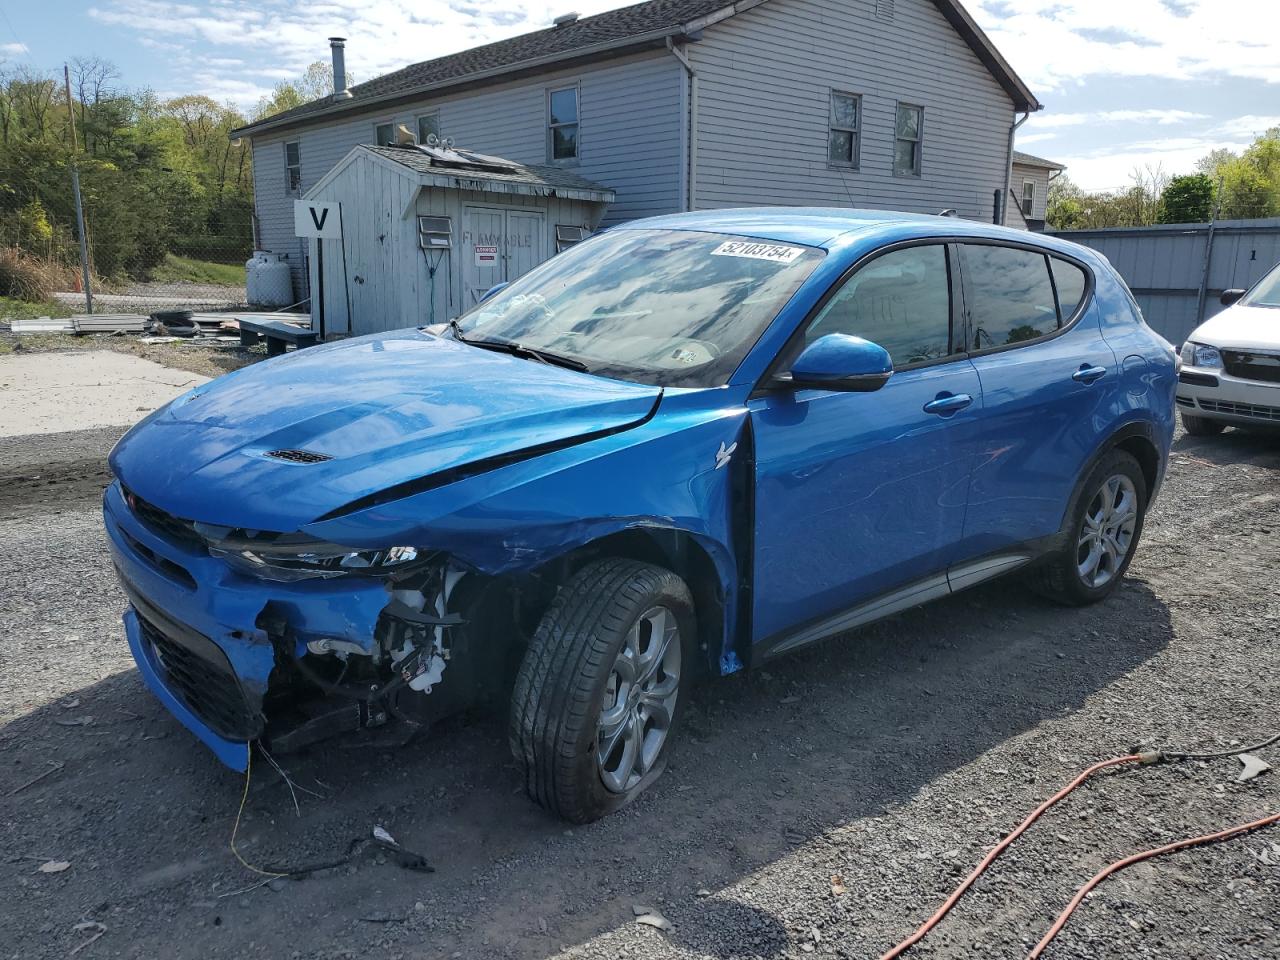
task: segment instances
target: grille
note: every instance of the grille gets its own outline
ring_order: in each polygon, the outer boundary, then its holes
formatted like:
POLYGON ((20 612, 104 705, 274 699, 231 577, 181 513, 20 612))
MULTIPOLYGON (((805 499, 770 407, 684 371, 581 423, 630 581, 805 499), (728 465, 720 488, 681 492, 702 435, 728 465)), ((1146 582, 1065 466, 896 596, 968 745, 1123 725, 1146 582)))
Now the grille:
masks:
POLYGON ((192 521, 179 518, 147 502, 126 488, 124 494, 126 502, 139 520, 156 534, 169 540, 190 545, 204 546, 204 540, 196 531, 192 521))
POLYGON ((293 463, 304 464, 313 464, 333 460, 331 456, 311 451, 292 449, 273 450, 265 454, 269 457, 293 463))
POLYGON ((1266 353, 1223 350, 1222 355, 1225 370, 1229 375, 1242 379, 1273 383, 1280 383, 1280 353, 1266 353))
POLYGON ((1208 400, 1201 398, 1199 402, 1201 408, 1207 411, 1256 419, 1280 422, 1280 407, 1276 407, 1227 401, 1208 400))
POLYGON ((262 731, 262 717, 249 706, 231 666, 224 653, 210 640, 197 634, 186 634, 179 640, 151 620, 135 605, 143 636, 154 652, 171 691, 218 735, 228 740, 247 741, 257 738, 262 731))
POLYGON ((1185 384, 1215 388, 1219 386, 1219 379, 1215 376, 1185 371, 1179 372, 1179 381, 1185 384))

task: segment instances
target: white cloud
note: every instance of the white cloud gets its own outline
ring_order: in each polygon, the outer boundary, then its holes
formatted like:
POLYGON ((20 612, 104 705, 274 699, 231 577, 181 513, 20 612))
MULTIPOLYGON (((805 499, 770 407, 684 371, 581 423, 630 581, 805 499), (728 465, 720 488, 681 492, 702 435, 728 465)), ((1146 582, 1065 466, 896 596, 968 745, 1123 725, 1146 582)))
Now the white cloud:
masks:
POLYGON ((0 44, 0 56, 24 56, 29 53, 29 49, 25 43, 19 42, 12 42, 0 44))
POLYGON ((1137 169, 1161 168, 1168 176, 1194 172, 1196 162, 1214 149, 1223 148, 1238 152, 1246 148, 1251 140, 1232 141, 1209 137, 1178 137, 1135 142, 1073 154, 1055 154, 1054 158, 1068 167, 1067 176, 1086 190, 1116 190, 1128 187, 1131 173, 1137 169))
POLYGON ((1264 133, 1268 130, 1280 126, 1280 116, 1273 116, 1246 115, 1232 119, 1213 128, 1210 132, 1214 135, 1237 138, 1245 138, 1251 141, 1264 133))
POLYGON ((1106 124, 1141 124, 1148 123, 1166 126, 1210 118, 1205 114, 1180 110, 1140 109, 1091 112, 1033 114, 1028 122, 1029 126, 1039 129, 1106 124))
POLYGON ((1017 137, 1017 146, 1020 148, 1026 145, 1056 139, 1058 135, 1051 132, 1044 132, 1042 133, 1033 133, 1025 134, 1019 133, 1017 137))
POLYGON ((1225 75, 1280 84, 1280 46, 1273 41, 1280 27, 1280 5, 1273 0, 1231 0, 1229 15, 1220 0, 1184 0, 1176 4, 1153 0, 970 0, 970 7, 992 39, 1034 91, 1051 92, 1093 76, 1152 77, 1183 80, 1225 75))

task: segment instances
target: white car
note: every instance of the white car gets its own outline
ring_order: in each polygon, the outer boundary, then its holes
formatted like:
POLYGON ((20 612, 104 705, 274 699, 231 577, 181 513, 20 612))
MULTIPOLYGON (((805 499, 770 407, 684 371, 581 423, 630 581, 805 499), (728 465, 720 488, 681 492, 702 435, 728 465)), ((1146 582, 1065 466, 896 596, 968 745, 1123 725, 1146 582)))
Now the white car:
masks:
POLYGON ((1249 290, 1226 290, 1221 299, 1228 308, 1196 328, 1181 348, 1182 365, 1176 395, 1184 427, 1189 434, 1203 436, 1220 433, 1227 426, 1280 428, 1280 263, 1249 290))

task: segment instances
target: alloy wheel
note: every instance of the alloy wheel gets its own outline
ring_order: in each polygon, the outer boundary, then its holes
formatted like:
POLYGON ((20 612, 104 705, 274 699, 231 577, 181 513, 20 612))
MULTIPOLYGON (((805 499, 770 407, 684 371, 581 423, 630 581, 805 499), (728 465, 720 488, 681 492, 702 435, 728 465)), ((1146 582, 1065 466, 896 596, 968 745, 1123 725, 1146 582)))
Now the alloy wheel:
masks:
POLYGON ((642 614, 628 631, 606 685, 597 734, 597 761, 603 783, 610 792, 622 794, 634 788, 655 765, 670 730, 679 689, 682 651, 678 622, 673 612, 662 606, 655 606, 642 614))
POLYGON ((1115 474, 1105 480, 1090 502, 1085 514, 1079 535, 1076 556, 1078 573, 1085 586, 1097 589, 1109 584, 1118 574, 1131 549, 1138 518, 1138 497, 1133 481, 1123 474, 1115 474))

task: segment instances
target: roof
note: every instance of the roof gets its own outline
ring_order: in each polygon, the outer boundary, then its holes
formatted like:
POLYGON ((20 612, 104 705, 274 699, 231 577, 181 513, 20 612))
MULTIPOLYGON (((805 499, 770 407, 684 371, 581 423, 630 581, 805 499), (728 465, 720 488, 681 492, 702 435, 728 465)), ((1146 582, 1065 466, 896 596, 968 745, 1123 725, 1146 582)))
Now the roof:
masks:
MULTIPOLYGON (((351 99, 326 97, 268 117, 231 132, 233 138, 320 120, 331 115, 359 112, 390 100, 415 96, 519 73, 534 73, 556 68, 566 61, 612 53, 629 47, 660 46, 669 38, 695 38, 700 30, 768 0, 648 0, 640 3, 408 66, 350 88, 351 99)), ((1042 106, 957 0, 932 0, 989 69, 1020 110, 1038 110, 1042 106)))
POLYGON ((747 207, 667 215, 632 221, 615 226, 611 230, 644 229, 686 230, 734 235, 827 248, 838 238, 851 234, 898 228, 915 236, 962 237, 967 236, 1027 240, 1027 232, 967 219, 885 210, 832 207, 747 207))
POLYGON ((1014 149, 1012 163, 1025 166, 1033 166, 1053 170, 1065 170, 1066 166, 1060 163, 1020 151, 1014 149))
POLYGON ((322 189, 338 172, 363 153, 395 164, 413 173, 421 186, 540 196, 552 196, 608 204, 615 200, 615 192, 562 167, 527 165, 500 158, 458 150, 433 149, 414 146, 405 147, 360 145, 356 147, 307 193, 308 197, 322 189))

